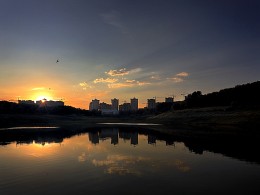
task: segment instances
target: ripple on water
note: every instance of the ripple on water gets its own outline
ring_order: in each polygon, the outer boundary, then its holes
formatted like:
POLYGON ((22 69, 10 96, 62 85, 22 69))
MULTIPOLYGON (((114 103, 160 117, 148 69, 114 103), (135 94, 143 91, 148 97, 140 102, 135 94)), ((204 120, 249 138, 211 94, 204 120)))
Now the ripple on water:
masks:
POLYGON ((147 123, 98 123, 96 124, 109 125, 119 125, 134 126, 154 126, 163 125, 161 124, 147 123))
POLYGON ((4 128, 0 128, 0 130, 18 130, 33 129, 56 129, 60 127, 49 126, 43 127, 37 126, 35 127, 14 127, 4 128))

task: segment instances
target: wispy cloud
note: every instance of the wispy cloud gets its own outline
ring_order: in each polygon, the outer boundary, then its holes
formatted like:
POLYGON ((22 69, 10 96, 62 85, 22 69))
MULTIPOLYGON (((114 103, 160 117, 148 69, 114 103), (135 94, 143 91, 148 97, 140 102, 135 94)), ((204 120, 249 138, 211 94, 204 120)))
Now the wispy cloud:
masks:
POLYGON ((131 83, 135 82, 135 80, 126 80, 126 83, 131 83))
POLYGON ((182 72, 177 74, 176 75, 176 76, 181 77, 186 77, 190 75, 186 72, 182 72))
POLYGON ((91 86, 86 82, 81 82, 80 84, 79 82, 79 86, 80 86, 84 89, 82 90, 86 90, 88 88, 94 88, 91 86))
POLYGON ((113 10, 107 13, 100 14, 101 17, 105 23, 110 25, 118 29, 123 33, 127 33, 125 26, 121 20, 121 16, 120 12, 113 10))
POLYGON ((142 86, 152 84, 148 82, 143 82, 137 81, 137 85, 142 86))
POLYGON ((118 81, 118 79, 112 78, 105 78, 107 79, 102 78, 98 78, 96 79, 92 82, 97 83, 114 83, 118 81))
POLYGON ((114 83, 108 84, 108 87, 112 89, 120 88, 133 87, 142 86, 152 84, 148 82, 144 82, 133 80, 127 80, 126 82, 116 83, 114 83))
POLYGON ((112 89, 120 88, 127 87, 132 87, 135 85, 133 83, 129 83, 125 82, 126 83, 116 83, 108 84, 108 87, 112 89))
POLYGON ((177 77, 172 77, 174 78, 166 78, 169 80, 173 81, 175 83, 179 83, 185 81, 181 78, 177 77))
POLYGON ((161 80, 160 76, 158 75, 152 75, 150 78, 150 79, 155 80, 161 80))
POLYGON ((136 68, 131 70, 130 69, 129 74, 133 74, 141 72, 143 70, 140 68, 136 68))
POLYGON ((108 72, 104 72, 107 74, 111 76, 122 76, 130 74, 128 73, 130 72, 125 69, 127 68, 122 68, 124 69, 114 70, 109 70, 108 72))
POLYGON ((181 72, 175 75, 175 76, 171 78, 166 78, 169 80, 173 81, 175 83, 179 83, 184 81, 184 77, 188 77, 189 75, 189 73, 185 72, 181 72))
POLYGON ((136 68, 129 70, 125 69, 127 68, 121 68, 123 69, 115 70, 110 70, 106 72, 105 73, 111 76, 123 76, 131 74, 135 74, 140 72, 143 70, 140 68, 136 68))
POLYGON ((33 91, 42 90, 46 89, 43 87, 39 87, 38 88, 34 88, 30 89, 33 91))

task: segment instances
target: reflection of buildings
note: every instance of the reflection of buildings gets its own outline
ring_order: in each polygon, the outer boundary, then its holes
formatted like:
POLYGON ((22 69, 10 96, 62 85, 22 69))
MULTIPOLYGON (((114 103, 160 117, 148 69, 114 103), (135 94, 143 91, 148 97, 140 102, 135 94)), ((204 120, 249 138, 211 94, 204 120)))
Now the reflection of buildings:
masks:
POLYGON ((89 134, 89 141, 94 144, 98 144, 99 142, 99 140, 105 140, 109 138, 111 138, 111 144, 115 144, 114 145, 118 144, 118 129, 103 129, 100 131, 91 132, 87 133, 89 134))
POLYGON ((137 132, 133 132, 131 136, 131 144, 134 145, 138 145, 138 133, 137 132))
POLYGON ((154 144, 152 145, 156 144, 156 137, 152 135, 148 134, 148 144, 154 144))
POLYGON ((132 132, 120 131, 119 134, 119 138, 122 138, 124 140, 130 140, 131 144, 134 145, 138 145, 138 132, 132 132))
POLYGON ((94 144, 99 144, 100 139, 101 140, 104 140, 111 139, 111 144, 117 145, 119 143, 119 139, 123 139, 125 141, 130 141, 130 144, 133 145, 138 145, 139 141, 138 142, 139 134, 139 133, 146 135, 148 140, 148 144, 156 145, 156 141, 158 140, 162 140, 166 142, 166 145, 174 145, 174 139, 171 137, 167 136, 163 136, 159 134, 156 134, 144 132, 142 133, 142 131, 140 132, 134 130, 128 129, 130 130, 120 130, 116 128, 110 128, 106 129, 102 129, 98 131, 91 131, 87 134, 89 134, 89 141, 94 144))
POLYGON ((99 137, 98 132, 90 132, 88 133, 89 137, 89 141, 91 141, 91 143, 96 144, 100 143, 99 142, 99 137))
POLYGON ((55 143, 61 143, 63 142, 63 138, 61 137, 56 136, 58 137, 53 136, 55 137, 44 136, 40 137, 38 135, 38 137, 23 139, 25 140, 17 140, 16 143, 17 145, 21 145, 25 144, 27 145, 35 143, 36 144, 40 144, 44 146, 47 142, 48 144, 55 143))
POLYGON ((131 132, 119 131, 119 129, 114 128, 112 129, 102 129, 101 131, 97 131, 89 132, 89 141, 94 144, 98 144, 99 142, 99 140, 105 140, 109 138, 111 139, 111 144, 113 144, 115 145, 119 143, 119 138, 126 140, 130 140, 130 143, 133 145, 138 145, 138 132, 131 132))
POLYGON ((104 139, 111 138, 111 144, 115 144, 114 145, 118 144, 118 129, 102 129, 99 134, 99 139, 106 140, 104 139))

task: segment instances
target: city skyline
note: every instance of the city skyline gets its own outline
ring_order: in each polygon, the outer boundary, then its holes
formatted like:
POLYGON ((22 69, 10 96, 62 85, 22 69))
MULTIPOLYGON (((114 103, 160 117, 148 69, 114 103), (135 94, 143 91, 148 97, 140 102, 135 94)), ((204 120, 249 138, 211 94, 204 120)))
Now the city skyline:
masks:
POLYGON ((27 0, 21 1, 17 0, 3 1, 0 4, 0 100, 39 100, 45 98, 49 100, 62 100, 67 105, 79 108, 88 109, 92 99, 101 99, 105 102, 110 102, 111 98, 116 97, 122 101, 127 100, 131 97, 139 97, 139 107, 144 107, 143 103, 156 96, 161 97, 169 97, 173 96, 176 101, 183 100, 185 95, 199 90, 204 94, 259 80, 260 76, 259 38, 260 30, 260 2, 256 0, 244 1, 208 1, 148 0, 137 1, 121 0, 113 0, 109 1, 101 0, 64 0, 27 0))

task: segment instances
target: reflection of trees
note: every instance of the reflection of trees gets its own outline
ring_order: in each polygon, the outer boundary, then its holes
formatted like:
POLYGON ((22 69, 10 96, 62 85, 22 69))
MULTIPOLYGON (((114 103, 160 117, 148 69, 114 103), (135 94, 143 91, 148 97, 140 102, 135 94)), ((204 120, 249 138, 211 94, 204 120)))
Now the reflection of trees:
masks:
POLYGON ((88 133, 90 142, 98 145, 100 140, 110 139, 112 144, 119 144, 119 139, 129 141, 131 145, 138 145, 138 135, 143 135, 147 136, 147 143, 155 145, 157 141, 164 141, 166 145, 174 145, 175 142, 183 142, 190 151, 200 155, 205 151, 224 154, 223 155, 252 162, 260 163, 260 158, 257 154, 259 136, 255 135, 251 136, 250 135, 232 134, 214 134, 210 133, 198 134, 190 132, 185 134, 183 130, 175 131, 175 134, 168 134, 149 129, 136 128, 132 127, 123 127, 119 128, 108 128, 104 129, 100 128, 92 129, 55 129, 47 130, 49 129, 19 130, 0 130, 0 145, 4 146, 14 142, 18 144, 30 144, 34 142, 41 144, 50 143, 61 143, 65 137, 67 138, 84 133, 88 133))
POLYGON ((77 131, 62 129, 19 129, 15 130, 1 130, 0 133, 0 145, 7 145, 13 142, 15 142, 18 144, 32 144, 33 142, 44 145, 46 143, 62 143, 64 138, 69 138, 76 135, 80 134, 82 131, 77 131))

